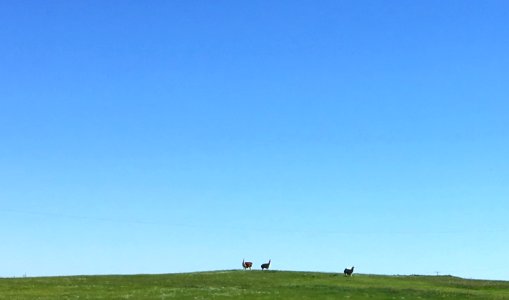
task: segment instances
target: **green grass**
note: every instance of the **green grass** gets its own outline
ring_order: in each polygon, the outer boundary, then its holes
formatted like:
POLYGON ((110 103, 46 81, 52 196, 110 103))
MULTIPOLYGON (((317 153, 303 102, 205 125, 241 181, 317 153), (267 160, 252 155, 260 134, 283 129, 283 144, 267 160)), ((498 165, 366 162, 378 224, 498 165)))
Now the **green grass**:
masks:
POLYGON ((387 276, 358 274, 351 277, 345 277, 341 274, 302 272, 272 271, 240 271, 226 271, 155 275, 76 276, 64 277, 10 278, 0 279, 0 299, 484 299, 509 299, 509 282, 501 281, 469 280, 448 276, 387 276))

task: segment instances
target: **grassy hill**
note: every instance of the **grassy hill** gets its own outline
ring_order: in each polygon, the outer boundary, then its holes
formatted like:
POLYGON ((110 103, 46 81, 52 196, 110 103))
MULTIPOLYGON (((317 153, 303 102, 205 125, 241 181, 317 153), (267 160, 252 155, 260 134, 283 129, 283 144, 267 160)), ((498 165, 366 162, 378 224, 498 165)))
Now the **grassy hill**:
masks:
POLYGON ((501 281, 467 280, 449 276, 387 276, 358 274, 352 277, 345 277, 341 274, 302 272, 272 271, 241 271, 238 270, 179 274, 147 275, 83 276, 22 278, 0 278, 0 299, 485 299, 509 299, 509 282, 501 281))

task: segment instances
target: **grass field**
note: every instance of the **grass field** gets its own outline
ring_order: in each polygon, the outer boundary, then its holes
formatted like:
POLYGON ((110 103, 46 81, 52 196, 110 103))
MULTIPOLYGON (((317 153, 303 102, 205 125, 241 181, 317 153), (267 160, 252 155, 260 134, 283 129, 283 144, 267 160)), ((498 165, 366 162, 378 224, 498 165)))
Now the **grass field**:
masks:
POLYGON ((509 299, 509 282, 501 281, 467 280, 449 276, 389 276, 356 274, 352 277, 345 277, 341 274, 302 272, 272 271, 252 271, 236 270, 177 274, 149 275, 78 276, 61 277, 7 278, 0 279, 0 299, 485 299, 509 299))

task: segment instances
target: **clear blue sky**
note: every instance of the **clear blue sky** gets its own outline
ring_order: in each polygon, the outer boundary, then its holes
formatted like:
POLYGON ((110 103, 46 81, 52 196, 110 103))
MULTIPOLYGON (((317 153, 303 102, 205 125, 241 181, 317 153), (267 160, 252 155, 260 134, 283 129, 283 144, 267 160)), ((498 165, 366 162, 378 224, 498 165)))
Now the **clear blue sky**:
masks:
POLYGON ((0 276, 180 272, 240 268, 243 257, 257 266, 271 258, 274 269, 340 272, 354 264, 360 273, 399 274, 450 274, 465 277, 509 280, 509 84, 509 3, 500 1, 289 1, 0 1, 0 258, 0 276))

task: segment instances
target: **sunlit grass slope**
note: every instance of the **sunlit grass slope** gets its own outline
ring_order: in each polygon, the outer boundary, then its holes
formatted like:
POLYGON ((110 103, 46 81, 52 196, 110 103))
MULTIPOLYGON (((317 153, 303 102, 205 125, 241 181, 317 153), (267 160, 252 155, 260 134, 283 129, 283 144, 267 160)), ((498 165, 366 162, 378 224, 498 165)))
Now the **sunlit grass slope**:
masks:
POLYGON ((468 280, 447 276, 387 276, 358 274, 351 277, 345 277, 341 274, 279 271, 241 271, 204 272, 181 274, 147 275, 83 276, 24 278, 0 278, 0 299, 485 299, 509 299, 509 282, 499 281, 468 280))

